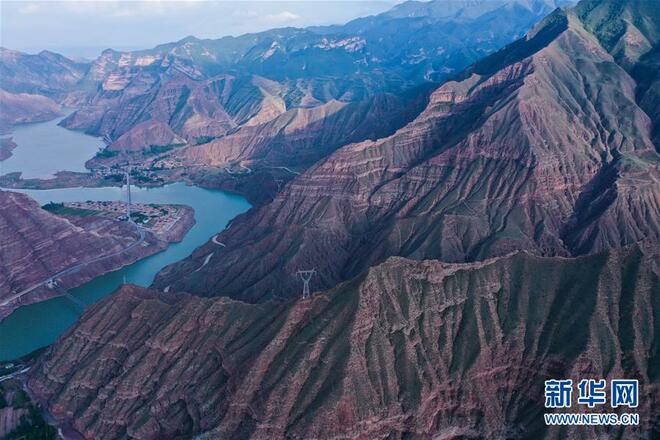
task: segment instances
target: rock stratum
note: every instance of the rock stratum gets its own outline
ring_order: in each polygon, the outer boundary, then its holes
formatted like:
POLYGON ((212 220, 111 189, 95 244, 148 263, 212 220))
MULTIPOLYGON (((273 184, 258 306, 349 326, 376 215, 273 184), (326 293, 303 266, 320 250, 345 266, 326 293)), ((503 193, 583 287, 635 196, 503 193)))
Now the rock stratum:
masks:
POLYGON ((660 431, 658 335, 660 331, 659 261, 658 246, 642 244, 574 259, 540 257, 522 253, 466 264, 416 261, 395 257, 328 291, 314 294, 311 299, 282 303, 247 304, 226 298, 202 298, 185 294, 170 294, 128 286, 87 310, 79 322, 41 357, 29 374, 28 386, 53 416, 88 439, 241 438, 266 439, 504 438, 519 439, 654 438, 660 431), (543 380, 558 378, 637 378, 640 382, 639 427, 556 429, 543 424, 543 380))
MULTIPOLYGON (((637 65, 619 61, 619 52, 604 44, 602 17, 627 17, 628 21, 645 23, 634 29, 651 45, 639 58, 649 60, 658 46, 659 3, 629 0, 624 2, 584 2, 575 10, 556 10, 523 38, 479 62, 433 92, 425 110, 410 123, 386 138, 345 145, 287 184, 272 202, 238 218, 218 239, 227 245, 222 256, 195 273, 210 243, 183 262, 161 271, 154 285, 207 296, 226 295, 252 302, 275 296, 297 295, 299 282, 294 274, 300 269, 317 269, 314 288, 327 289, 394 255, 417 259, 436 259, 452 262, 475 261, 520 250, 548 256, 576 256, 619 247, 645 239, 660 240, 660 156, 654 140, 657 114, 646 113, 659 104, 652 75, 637 72, 637 65)), ((616 48, 631 40, 624 36, 616 48)))
MULTIPOLYGON (((214 71, 221 63, 199 63, 236 39, 213 41, 191 39, 139 53, 105 52, 89 72, 104 84, 67 123, 127 142, 109 147, 112 152, 144 155, 154 147, 168 147, 167 159, 185 164, 236 165, 226 173, 247 173, 257 157, 272 165, 298 159, 302 173, 284 185, 273 200, 242 215, 190 257, 161 271, 150 290, 128 285, 86 310, 80 321, 34 362, 26 386, 64 430, 91 439, 296 439, 615 438, 652 439, 660 436, 660 363, 658 345, 660 330, 660 161, 658 142, 658 55, 660 3, 638 0, 583 0, 575 9, 555 11, 521 38, 435 88, 427 99, 408 101, 424 109, 397 126, 382 109, 398 107, 399 94, 376 86, 351 88, 364 78, 333 64, 353 84, 325 82, 292 68, 297 55, 308 53, 308 31, 290 30, 256 36, 257 44, 230 61, 231 73, 214 71), (623 378, 640 380, 640 426, 553 428, 544 425, 544 379, 623 378), (297 270, 316 268, 311 299, 302 300, 297 270), (384 100, 370 119, 356 110, 370 100, 384 100), (365 132, 362 121, 378 122, 387 136, 365 132), (264 73, 274 65, 284 78, 273 79, 264 73), (350 142, 338 126, 360 134, 350 142), (249 76, 241 69, 254 57, 249 76), (353 100, 355 90, 369 91, 353 100)), ((398 21, 447 13, 438 4, 409 2, 390 11, 398 21)), ((366 48, 360 39, 331 39, 326 28, 319 50, 349 56, 366 48)), ((454 2, 470 22, 470 6, 486 2, 454 2)), ((375 17, 341 29, 365 29, 382 18, 375 17)))
MULTIPOLYGON (((41 209, 34 200, 23 194, 5 191, 0 191, 0 287, 0 319, 7 316, 17 307, 63 294, 61 288, 51 289, 42 283, 55 276, 59 286, 65 289, 73 288, 98 276, 117 269, 164 249, 168 243, 146 230, 139 234, 134 225, 104 217, 60 217, 41 209), (72 267, 78 269, 63 273, 72 267)), ((184 226, 177 226, 171 238, 175 240, 180 238, 192 224, 192 212, 187 212, 184 226)))
POLYGON ((14 94, 0 89, 0 133, 11 131, 11 127, 18 124, 47 121, 62 115, 60 106, 54 101, 44 96, 24 93, 14 94))

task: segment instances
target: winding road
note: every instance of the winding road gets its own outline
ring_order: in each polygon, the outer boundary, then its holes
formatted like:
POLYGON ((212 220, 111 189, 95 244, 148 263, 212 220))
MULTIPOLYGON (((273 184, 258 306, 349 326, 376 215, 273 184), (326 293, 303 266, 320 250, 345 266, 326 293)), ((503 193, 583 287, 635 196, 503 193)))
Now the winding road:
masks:
POLYGON ((28 294, 36 289, 45 285, 50 281, 78 271, 87 265, 109 258, 115 257, 131 250, 144 242, 145 236, 145 230, 131 220, 131 223, 135 226, 139 236, 138 240, 121 250, 83 262, 59 272, 36 284, 20 292, 0 301, 0 307, 3 307, 28 294))
POLYGON ((0 377, 0 382, 2 382, 13 378, 23 374, 29 371, 31 367, 27 366, 19 370, 7 375, 1 376, 0 377))
POLYGON ((218 240, 218 238, 220 234, 216 234, 216 235, 212 237, 212 242, 217 245, 224 247, 226 247, 226 245, 218 240))

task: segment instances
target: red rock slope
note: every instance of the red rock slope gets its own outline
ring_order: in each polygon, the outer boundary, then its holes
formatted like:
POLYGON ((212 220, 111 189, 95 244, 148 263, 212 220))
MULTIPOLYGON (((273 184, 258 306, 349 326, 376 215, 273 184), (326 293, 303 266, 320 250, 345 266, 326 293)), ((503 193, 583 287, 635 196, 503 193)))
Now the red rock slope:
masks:
POLYGON ((428 107, 414 121, 387 138, 346 145, 288 184, 272 203, 237 220, 219 238, 226 246, 221 257, 194 274, 207 248, 195 253, 193 257, 162 272, 154 285, 205 295, 228 295, 254 302, 273 295, 286 296, 298 291, 295 273, 298 269, 317 268, 316 288, 330 287, 393 255, 455 262, 479 260, 521 249, 541 255, 575 256, 623 246, 645 238, 660 240, 660 156, 652 140, 653 122, 636 101, 636 81, 599 42, 573 11, 556 11, 522 39, 469 68, 458 80, 447 82, 433 93, 428 107))
POLYGON ((165 294, 130 286, 89 309, 77 324, 43 355, 30 373, 29 386, 53 414, 91 440, 188 438, 202 433, 201 439, 263 439, 508 438, 512 439, 619 438, 652 438, 660 420, 659 383, 660 306, 657 247, 632 247, 574 259, 538 257, 523 253, 470 264, 455 264, 394 258, 327 292, 315 294, 311 300, 250 305, 225 298, 203 298, 182 294, 165 294), (550 378, 586 378, 639 378, 641 426, 632 428, 558 430, 544 427, 543 381, 550 378))
POLYGON ((69 220, 52 214, 40 208, 34 200, 23 194, 4 191, 0 191, 0 296, 0 319, 8 315, 17 307, 61 294, 44 286, 31 289, 58 273, 86 262, 92 262, 82 266, 78 270, 58 278, 61 285, 67 288, 75 287, 97 276, 114 270, 163 249, 167 245, 147 232, 142 242, 138 243, 140 237, 133 225, 105 218, 91 217, 69 220), (97 259, 105 255, 109 258, 97 259))

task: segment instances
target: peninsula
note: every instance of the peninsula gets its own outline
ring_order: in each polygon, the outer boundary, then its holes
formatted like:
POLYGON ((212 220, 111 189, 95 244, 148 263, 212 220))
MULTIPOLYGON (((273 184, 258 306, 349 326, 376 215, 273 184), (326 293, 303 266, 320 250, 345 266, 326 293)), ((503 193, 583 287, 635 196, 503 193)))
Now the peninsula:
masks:
POLYGON ((130 222, 118 215, 112 215, 111 207, 117 208, 116 202, 87 202, 80 207, 50 203, 44 210, 33 200, 24 194, 0 190, 0 238, 4 244, 0 250, 0 258, 3 262, 3 270, 0 274, 0 319, 7 316, 18 307, 65 294, 67 290, 78 286, 98 276, 110 272, 165 249, 170 242, 180 241, 194 223, 194 214, 191 208, 179 205, 149 206, 136 205, 130 222), (98 209, 87 209, 82 206, 93 207, 98 209))

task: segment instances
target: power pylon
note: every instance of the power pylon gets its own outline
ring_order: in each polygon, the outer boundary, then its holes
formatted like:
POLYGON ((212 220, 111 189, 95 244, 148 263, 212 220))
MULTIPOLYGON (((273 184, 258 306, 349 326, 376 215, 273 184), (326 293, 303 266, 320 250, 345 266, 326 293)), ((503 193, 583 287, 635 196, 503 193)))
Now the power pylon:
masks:
POLYGON ((125 174, 127 189, 127 196, 126 209, 127 221, 131 221, 131 200, 130 179, 130 172, 126 170, 125 174))
POLYGON ((312 277, 316 272, 314 268, 310 270, 299 270, 297 273, 301 278, 304 284, 303 285, 303 293, 302 298, 305 299, 309 297, 310 295, 310 289, 309 284, 312 277))

